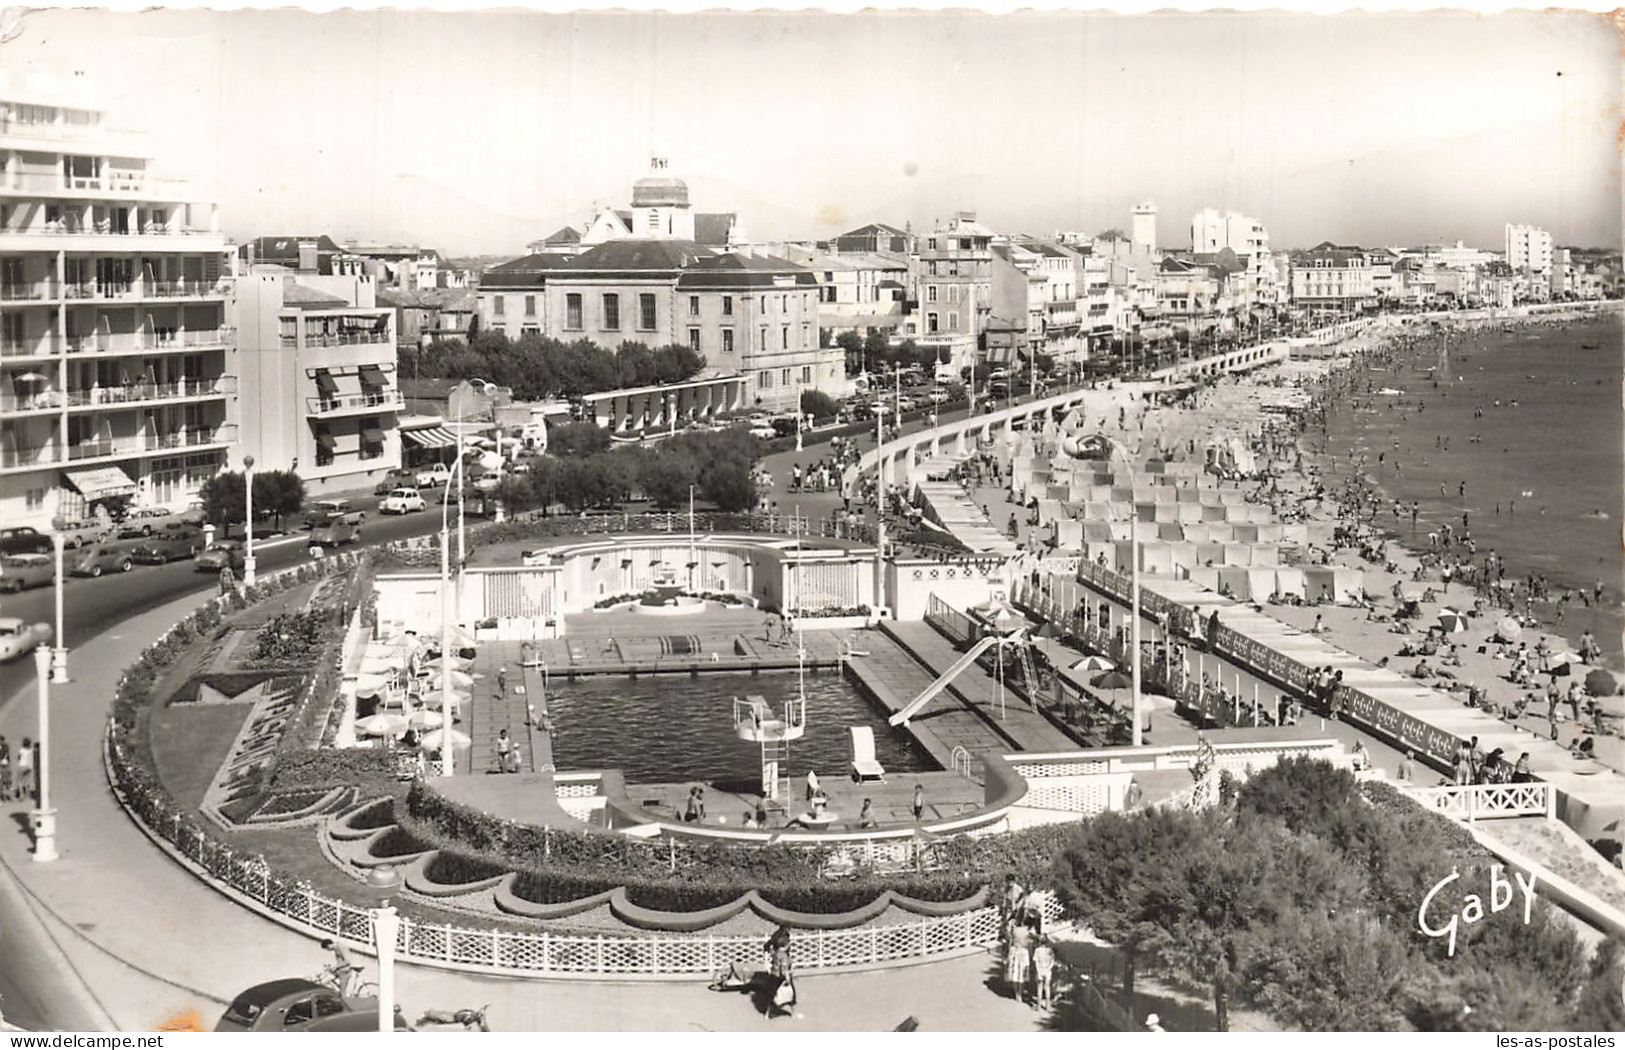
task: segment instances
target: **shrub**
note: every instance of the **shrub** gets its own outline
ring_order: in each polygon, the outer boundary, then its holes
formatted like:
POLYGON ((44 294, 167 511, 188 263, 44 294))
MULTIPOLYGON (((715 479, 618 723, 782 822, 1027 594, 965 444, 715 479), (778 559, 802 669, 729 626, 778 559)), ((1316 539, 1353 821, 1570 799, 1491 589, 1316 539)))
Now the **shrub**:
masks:
POLYGON ((301 788, 325 791, 335 787, 351 787, 366 795, 391 794, 395 786, 391 755, 387 750, 350 748, 295 751, 279 755, 271 781, 272 790, 301 788))

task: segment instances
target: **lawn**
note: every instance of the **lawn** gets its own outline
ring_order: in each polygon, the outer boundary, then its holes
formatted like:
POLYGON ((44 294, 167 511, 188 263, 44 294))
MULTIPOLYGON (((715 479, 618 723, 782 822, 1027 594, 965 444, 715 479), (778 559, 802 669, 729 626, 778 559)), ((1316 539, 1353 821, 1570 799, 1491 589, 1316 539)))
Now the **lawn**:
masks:
POLYGON ((253 705, 243 704, 178 704, 152 711, 149 729, 151 750, 160 778, 174 799, 186 810, 197 810, 253 705))

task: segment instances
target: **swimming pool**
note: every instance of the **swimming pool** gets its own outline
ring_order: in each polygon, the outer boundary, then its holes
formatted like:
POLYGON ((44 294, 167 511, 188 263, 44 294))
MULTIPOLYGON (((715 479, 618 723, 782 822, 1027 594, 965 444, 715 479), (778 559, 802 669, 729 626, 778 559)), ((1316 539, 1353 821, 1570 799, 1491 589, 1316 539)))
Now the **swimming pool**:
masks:
MULTIPOLYGON (((554 763, 561 770, 619 768, 632 783, 664 783, 691 780, 760 784, 760 746, 737 739, 732 725, 732 698, 761 694, 776 709, 797 692, 797 674, 777 673, 752 677, 748 674, 704 674, 697 677, 655 676, 639 678, 599 677, 550 683, 547 696, 553 727, 554 763)), ((851 756, 849 726, 873 727, 878 761, 889 771, 907 772, 937 769, 931 758, 905 731, 891 728, 875 707, 837 673, 807 674, 807 732, 790 746, 789 775, 802 778, 810 768, 825 778, 848 775, 851 756)))

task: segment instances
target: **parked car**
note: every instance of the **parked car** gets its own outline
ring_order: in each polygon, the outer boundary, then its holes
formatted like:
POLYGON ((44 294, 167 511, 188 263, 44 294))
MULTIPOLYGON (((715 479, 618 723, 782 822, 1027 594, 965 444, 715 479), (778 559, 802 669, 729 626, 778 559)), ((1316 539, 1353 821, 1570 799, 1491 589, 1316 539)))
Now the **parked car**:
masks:
MULTIPOLYGON (((331 987, 304 978, 285 978, 253 986, 237 996, 213 1029, 218 1032, 376 1032, 379 1020, 377 998, 346 999, 331 987)), ((398 1030, 405 1028, 404 1017, 397 1016, 395 1025, 398 1030)))
POLYGON ((416 487, 417 471, 410 468, 396 468, 387 472, 374 488, 374 494, 381 496, 387 495, 396 488, 405 487, 416 487))
POLYGON ((427 503, 416 488, 396 488, 380 503, 379 512, 385 514, 404 514, 426 510, 427 503))
POLYGON ((201 529, 206 522, 206 515, 204 505, 201 501, 191 501, 185 509, 176 513, 175 521, 201 529))
POLYGON ((436 487, 448 483, 451 475, 450 469, 443 463, 437 463, 418 467, 414 472, 414 488, 436 487))
POLYGON ((764 426, 770 426, 770 418, 766 413, 758 412, 754 412, 748 416, 747 421, 751 427, 764 426))
POLYGON ((948 391, 942 388, 938 387, 932 389, 925 395, 927 400, 934 405, 942 405, 950 400, 950 395, 948 391))
POLYGON ((217 571, 228 568, 235 572, 239 572, 243 569, 245 561, 245 548, 242 542, 234 540, 223 540, 211 544, 197 555, 194 565, 197 571, 217 571))
POLYGON ((111 524, 94 519, 90 520, 62 522, 53 530, 63 536, 65 548, 74 549, 103 541, 112 537, 114 530, 111 524))
POLYGON ((365 518, 365 512, 353 508, 347 499, 329 499, 314 502, 305 510, 304 521, 306 528, 312 528, 329 523, 336 518, 358 527, 365 518))
POLYGON ((166 564, 172 561, 194 557, 203 544, 203 533, 188 525, 172 525, 136 543, 131 547, 129 553, 132 560, 144 564, 166 564))
POLYGON ((65 562, 65 568, 70 574, 97 577, 108 571, 129 572, 134 564, 127 546, 108 543, 100 543, 81 549, 65 562))
POLYGON ((763 439, 772 439, 779 436, 777 430, 771 425, 765 422, 760 424, 753 423, 749 428, 748 432, 751 436, 763 439))
POLYGON ((55 579, 55 565, 53 556, 42 554, 22 554, 0 557, 0 590, 15 593, 27 588, 50 585, 55 579))
POLYGON ((902 412, 909 412, 915 410, 918 406, 916 399, 910 395, 902 395, 898 400, 898 410, 902 412))
POLYGON ((43 622, 27 623, 16 617, 0 617, 0 662, 7 662, 22 656, 43 644, 49 644, 53 633, 50 625, 43 622))
POLYGON ((170 524, 179 522, 179 516, 166 507, 155 506, 133 509, 120 526, 117 533, 118 538, 123 539, 149 536, 170 524))
POLYGON ((8 555, 34 553, 48 553, 53 551, 53 545, 49 537, 28 526, 17 526, 0 529, 0 555, 8 555))

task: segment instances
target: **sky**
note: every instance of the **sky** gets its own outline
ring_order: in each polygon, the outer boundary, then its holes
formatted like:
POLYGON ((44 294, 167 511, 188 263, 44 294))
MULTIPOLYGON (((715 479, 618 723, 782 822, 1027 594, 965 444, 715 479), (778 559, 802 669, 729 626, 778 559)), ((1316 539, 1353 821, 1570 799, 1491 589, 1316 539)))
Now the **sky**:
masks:
POLYGON ((1264 221, 1275 247, 1306 247, 1322 241, 1397 246, 1443 241, 1500 249, 1506 221, 1546 227, 1560 244, 1619 246, 1621 235, 1621 57, 1619 32, 1604 16, 1586 13, 1211 14, 737 13, 732 14, 340 11, 33 11, 0 50, 0 69, 70 73, 102 96, 116 124, 145 130, 165 172, 197 180, 235 239, 279 233, 433 245, 448 254, 521 254, 525 244, 568 222, 581 228, 596 205, 624 206, 655 155, 687 182, 696 211, 736 211, 752 240, 826 238, 871 220, 923 230, 963 209, 1002 233, 1127 228, 1132 205, 1156 203, 1161 246, 1188 247, 1190 216, 1204 206, 1239 211, 1264 221))

